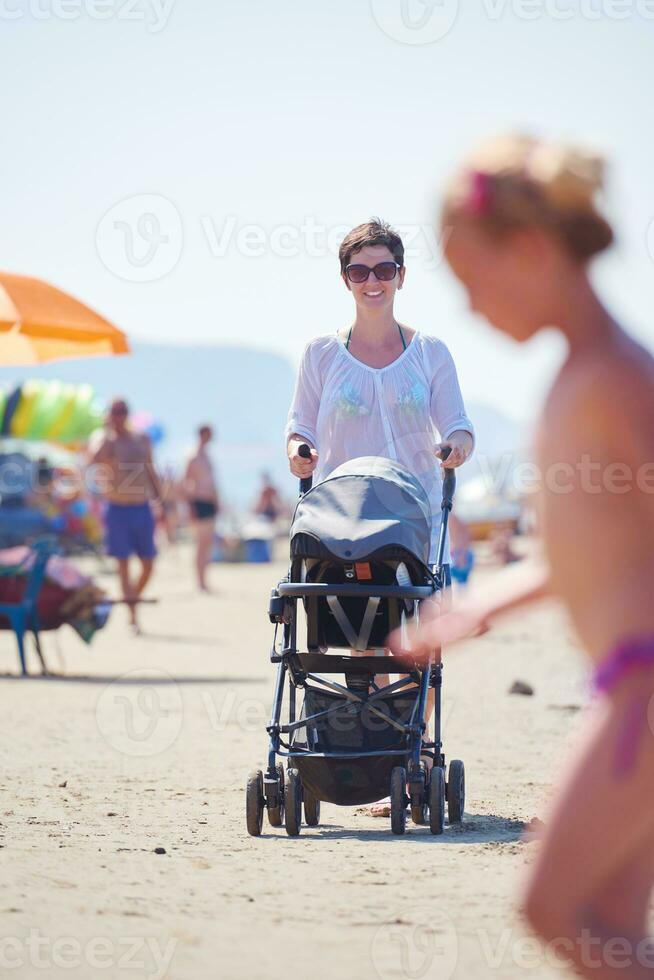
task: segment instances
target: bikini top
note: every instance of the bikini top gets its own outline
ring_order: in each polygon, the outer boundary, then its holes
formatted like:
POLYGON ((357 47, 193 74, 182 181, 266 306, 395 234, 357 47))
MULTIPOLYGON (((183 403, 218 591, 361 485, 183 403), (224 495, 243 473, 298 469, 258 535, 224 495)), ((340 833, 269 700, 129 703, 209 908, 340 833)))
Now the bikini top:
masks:
MULTIPOLYGON (((407 346, 401 327, 398 322, 397 325, 403 347, 403 350, 406 350, 407 346)), ((349 330, 345 346, 348 351, 349 347, 353 329, 353 325, 349 330)))

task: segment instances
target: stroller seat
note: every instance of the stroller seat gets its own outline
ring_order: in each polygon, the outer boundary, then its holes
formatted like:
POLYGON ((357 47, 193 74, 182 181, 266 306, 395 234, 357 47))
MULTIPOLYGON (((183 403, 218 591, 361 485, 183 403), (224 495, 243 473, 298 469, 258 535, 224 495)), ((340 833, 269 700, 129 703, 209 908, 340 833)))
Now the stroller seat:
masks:
POLYGON ((428 498, 416 478, 393 460, 365 457, 344 464, 299 500, 291 530, 291 579, 307 583, 329 583, 337 587, 333 595, 307 595, 304 600, 308 628, 307 643, 309 651, 330 648, 351 648, 360 652, 384 646, 389 633, 400 625, 402 617, 409 618, 414 614, 415 601, 397 596, 339 595, 339 587, 346 585, 398 587, 416 585, 436 587, 428 565, 431 531, 431 512, 428 498))

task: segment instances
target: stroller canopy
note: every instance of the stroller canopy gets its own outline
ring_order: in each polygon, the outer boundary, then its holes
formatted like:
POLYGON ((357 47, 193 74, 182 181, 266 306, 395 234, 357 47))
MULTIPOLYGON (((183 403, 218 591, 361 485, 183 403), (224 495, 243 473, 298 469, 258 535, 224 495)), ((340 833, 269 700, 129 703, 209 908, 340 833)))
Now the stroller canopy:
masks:
POLYGON ((379 457, 360 457, 339 466, 301 498, 297 505, 291 530, 291 555, 298 554, 299 548, 293 548, 299 536, 307 536, 321 543, 335 558, 356 561, 369 557, 385 547, 401 548, 409 552, 424 565, 428 565, 431 533, 431 510, 428 497, 419 481, 404 467, 392 460, 379 457))

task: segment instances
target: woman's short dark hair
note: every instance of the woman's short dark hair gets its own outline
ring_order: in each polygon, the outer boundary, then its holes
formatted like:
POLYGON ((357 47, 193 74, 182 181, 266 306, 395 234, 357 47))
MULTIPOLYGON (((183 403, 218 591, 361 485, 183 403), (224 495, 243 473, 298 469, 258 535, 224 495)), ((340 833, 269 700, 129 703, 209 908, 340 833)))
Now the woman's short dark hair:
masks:
POLYGON ((404 246, 398 233, 386 222, 379 218, 373 217, 371 220, 356 227, 349 232, 344 239, 339 249, 339 257, 341 270, 343 274, 353 255, 365 247, 382 245, 387 247, 400 267, 404 265, 404 246))

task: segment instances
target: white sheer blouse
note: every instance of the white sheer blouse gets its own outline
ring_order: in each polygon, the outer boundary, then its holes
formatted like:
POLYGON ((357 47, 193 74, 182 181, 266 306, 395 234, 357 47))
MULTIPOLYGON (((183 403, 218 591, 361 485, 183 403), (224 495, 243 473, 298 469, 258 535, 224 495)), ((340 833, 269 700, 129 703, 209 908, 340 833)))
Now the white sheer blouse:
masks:
POLYGON ((304 351, 286 427, 286 439, 294 432, 310 441, 320 456, 314 478, 317 482, 342 463, 360 456, 381 456, 398 461, 418 478, 429 496, 433 515, 430 561, 435 561, 440 519, 441 480, 439 463, 433 452, 436 442, 446 440, 455 430, 466 430, 474 436, 474 429, 466 413, 453 360, 445 344, 436 338, 416 332, 408 346, 394 362, 384 368, 373 368, 356 359, 336 335, 321 336, 309 342, 304 351))

